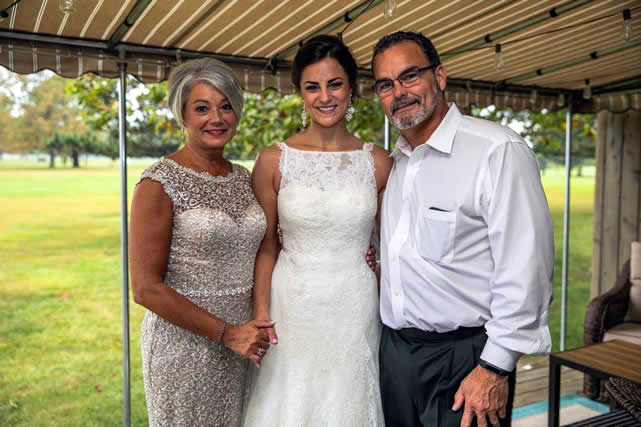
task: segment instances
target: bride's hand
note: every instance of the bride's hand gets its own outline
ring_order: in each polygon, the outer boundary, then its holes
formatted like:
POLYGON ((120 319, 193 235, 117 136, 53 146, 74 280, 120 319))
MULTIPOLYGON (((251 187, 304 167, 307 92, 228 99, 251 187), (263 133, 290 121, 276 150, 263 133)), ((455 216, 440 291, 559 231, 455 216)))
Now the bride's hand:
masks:
MULTIPOLYGON (((269 343, 274 344, 274 345, 278 343, 278 338, 274 326, 268 327, 263 328, 268 332, 269 343)), ((264 310, 259 310, 255 311, 254 316, 254 320, 268 321, 272 321, 268 313, 264 310)))
POLYGON ((366 262, 368 265, 372 270, 372 271, 376 272, 377 261, 376 258, 376 248, 372 245, 369 246, 367 253, 366 251, 365 258, 366 262))
POLYGON ((223 344, 238 354, 251 360, 257 368, 260 368, 260 363, 270 346, 270 338, 267 330, 272 330, 275 322, 264 320, 255 320, 239 325, 229 325, 223 339, 223 344))

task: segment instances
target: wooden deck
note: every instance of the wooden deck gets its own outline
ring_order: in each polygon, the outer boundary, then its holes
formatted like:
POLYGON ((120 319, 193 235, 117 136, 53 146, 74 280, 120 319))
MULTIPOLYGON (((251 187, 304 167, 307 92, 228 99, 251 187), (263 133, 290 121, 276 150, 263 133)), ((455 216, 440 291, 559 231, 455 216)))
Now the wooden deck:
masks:
MULTIPOLYGON (((515 408, 548 399, 548 356, 539 356, 535 357, 523 358, 518 362, 517 367, 516 385, 514 407, 515 408)), ((583 383, 583 373, 573 369, 564 366, 561 370, 561 396, 572 393, 577 393, 582 391, 583 383)))

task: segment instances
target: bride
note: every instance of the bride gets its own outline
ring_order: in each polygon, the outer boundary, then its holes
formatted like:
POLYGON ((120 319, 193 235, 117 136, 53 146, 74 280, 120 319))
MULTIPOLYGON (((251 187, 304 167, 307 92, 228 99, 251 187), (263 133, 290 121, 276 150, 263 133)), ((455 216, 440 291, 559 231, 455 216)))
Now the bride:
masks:
POLYGON ((254 295, 254 319, 275 320, 275 327, 269 330, 272 346, 257 373, 245 416, 244 426, 376 426, 384 424, 379 390, 378 363, 379 317, 376 277, 363 258, 375 226, 379 223, 378 210, 391 164, 387 151, 370 143, 364 143, 346 130, 346 122, 355 113, 351 101, 355 91, 357 65, 347 47, 335 36, 316 36, 301 47, 294 60, 292 78, 304 101, 303 117, 309 122, 309 128, 285 141, 265 148, 258 157, 252 176, 253 189, 266 214, 268 227, 256 260, 254 295), (279 253, 276 223, 281 226, 283 243, 279 253))

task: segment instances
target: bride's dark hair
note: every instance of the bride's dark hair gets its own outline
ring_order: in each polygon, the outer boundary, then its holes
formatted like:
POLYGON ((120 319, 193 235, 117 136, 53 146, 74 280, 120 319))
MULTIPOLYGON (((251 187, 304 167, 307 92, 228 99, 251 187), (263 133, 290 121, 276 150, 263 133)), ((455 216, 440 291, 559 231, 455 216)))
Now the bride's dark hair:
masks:
POLYGON ((338 37, 329 35, 320 35, 312 38, 303 44, 298 51, 294 59, 291 74, 292 82, 296 88, 300 91, 300 81, 304 68, 310 65, 318 62, 326 58, 333 58, 340 64, 348 77, 349 82, 352 94, 356 94, 356 82, 358 71, 356 61, 347 47, 338 37))

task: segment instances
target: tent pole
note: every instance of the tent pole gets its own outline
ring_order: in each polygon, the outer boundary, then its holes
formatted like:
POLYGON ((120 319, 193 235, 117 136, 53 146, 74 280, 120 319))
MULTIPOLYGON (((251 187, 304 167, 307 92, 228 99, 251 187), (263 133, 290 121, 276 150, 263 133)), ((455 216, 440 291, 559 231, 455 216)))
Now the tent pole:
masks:
MULTIPOLYGON (((122 296, 123 360, 123 426, 130 427, 130 415, 131 411, 130 396, 130 351, 129 346, 130 342, 129 329, 129 297, 128 274, 128 231, 127 176, 126 117, 126 76, 127 64, 121 61, 119 64, 120 75, 119 96, 119 147, 120 169, 121 195, 121 254, 122 276, 122 296)), ((120 58, 124 60, 125 52, 121 51, 120 58)))
POLYGON ((564 212, 563 239, 562 277, 561 324, 560 351, 564 351, 566 342, 567 305, 567 292, 569 233, 570 221, 570 190, 571 168, 571 149, 572 127, 572 99, 570 99, 568 105, 566 116, 565 167, 565 189, 564 212))
POLYGON ((391 134, 390 123, 388 118, 386 114, 385 116, 384 129, 384 146, 385 150, 390 151, 390 138, 391 134))

